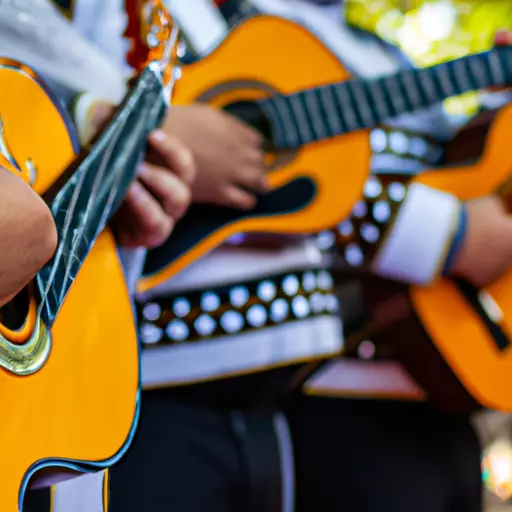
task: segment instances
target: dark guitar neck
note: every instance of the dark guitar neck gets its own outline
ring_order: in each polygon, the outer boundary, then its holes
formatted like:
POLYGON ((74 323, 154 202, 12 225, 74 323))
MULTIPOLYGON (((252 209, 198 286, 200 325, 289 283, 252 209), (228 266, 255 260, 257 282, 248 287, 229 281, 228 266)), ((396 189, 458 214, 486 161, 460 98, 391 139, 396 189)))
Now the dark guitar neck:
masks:
POLYGON ((54 186, 45 199, 51 198, 50 204, 59 237, 58 248, 53 258, 37 275, 38 292, 45 298, 44 320, 50 327, 69 289, 91 249, 112 215, 116 212, 136 174, 137 167, 141 160, 149 133, 161 124, 167 108, 163 95, 163 87, 160 75, 147 67, 142 73, 112 119, 105 128, 91 149, 83 154, 63 173, 64 185, 59 181, 57 194, 54 186))
POLYGON ((446 99, 466 92, 504 85, 512 83, 512 47, 501 47, 485 52, 464 57, 428 68, 409 70, 372 80, 354 79, 304 90, 287 95, 276 95, 260 101, 259 104, 269 123, 274 149, 296 149, 306 144, 346 133, 375 127, 394 117, 438 104, 446 99))

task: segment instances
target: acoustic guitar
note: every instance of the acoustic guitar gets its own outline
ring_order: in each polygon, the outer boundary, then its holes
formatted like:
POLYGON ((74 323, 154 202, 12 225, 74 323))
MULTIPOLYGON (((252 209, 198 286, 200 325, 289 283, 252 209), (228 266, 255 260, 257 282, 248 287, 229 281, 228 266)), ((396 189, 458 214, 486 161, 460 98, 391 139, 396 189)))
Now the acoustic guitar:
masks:
POLYGON ((26 290, 1 310, 0 339, 0 385, 4 415, 0 431, 0 443, 4 468, 0 482, 0 499, 3 512, 20 511, 27 484, 35 487, 49 485, 78 473, 98 470, 116 462, 128 448, 136 427, 140 400, 138 343, 131 301, 113 234, 106 228, 110 216, 116 211, 134 178, 137 167, 144 154, 148 134, 162 123, 168 107, 173 80, 172 67, 175 58, 176 32, 164 7, 157 1, 151 15, 148 58, 125 99, 92 147, 76 158, 78 146, 68 118, 58 107, 40 78, 27 66, 8 60, 0 61, 1 163, 15 173, 26 177, 49 204, 57 227, 58 246, 55 254, 26 290))
MULTIPOLYGON (((512 268, 485 289, 480 290, 463 281, 454 279, 441 279, 427 287, 410 287, 410 297, 414 311, 426 332, 443 358, 471 396, 479 403, 490 408, 512 411, 512 268)), ((486 147, 482 158, 473 166, 451 168, 442 172, 430 171, 420 175, 414 180, 451 193, 463 201, 497 192, 510 210, 512 195, 512 161, 509 151, 509 135, 512 125, 512 106, 506 106, 494 119, 487 137, 486 147)))
POLYGON ((361 195, 370 167, 369 129, 405 112, 423 108, 464 92, 509 83, 512 78, 512 49, 497 48, 489 52, 470 56, 425 69, 409 70, 374 80, 352 79, 334 54, 308 30, 286 19, 259 14, 238 25, 214 51, 197 62, 184 66, 175 93, 175 104, 202 102, 224 109, 252 125, 265 135, 267 142, 270 194, 261 197, 253 211, 243 212, 213 206, 193 206, 178 225, 167 243, 149 253, 143 277, 137 288, 142 293, 164 281, 234 234, 253 232, 280 233, 313 233, 330 228, 346 217, 361 195))

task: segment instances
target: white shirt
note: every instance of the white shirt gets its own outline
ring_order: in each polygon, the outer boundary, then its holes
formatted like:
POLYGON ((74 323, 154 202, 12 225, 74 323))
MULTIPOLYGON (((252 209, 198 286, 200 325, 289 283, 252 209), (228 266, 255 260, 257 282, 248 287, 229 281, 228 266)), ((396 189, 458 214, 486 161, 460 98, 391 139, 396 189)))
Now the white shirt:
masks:
MULTIPOLYGON (((21 61, 72 89, 79 92, 85 89, 97 95, 113 101, 119 101, 125 93, 125 77, 123 69, 114 64, 113 59, 109 58, 93 44, 85 39, 61 13, 47 0, 1 0, 0 5, 0 55, 21 61)), ((104 9, 109 2, 98 1, 95 9, 104 9)), ((109 14, 108 17, 100 18, 114 24, 116 17, 109 14)), ((80 13, 82 0, 77 1, 77 8, 80 13)), ((120 51, 113 49, 114 54, 120 51)), ((110 27, 101 26, 106 30, 110 27)))

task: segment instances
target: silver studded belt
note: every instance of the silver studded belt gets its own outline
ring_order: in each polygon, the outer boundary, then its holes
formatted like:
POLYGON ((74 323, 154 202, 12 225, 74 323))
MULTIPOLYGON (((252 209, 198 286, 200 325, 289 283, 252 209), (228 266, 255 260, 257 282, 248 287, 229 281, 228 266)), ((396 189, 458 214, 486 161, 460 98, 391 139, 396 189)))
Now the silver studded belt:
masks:
POLYGON ((338 304, 334 291, 334 283, 332 275, 329 271, 322 269, 279 274, 235 284, 190 291, 186 293, 162 296, 137 304, 140 338, 145 347, 169 345, 208 340, 223 336, 237 334, 327 314, 337 314, 338 304))

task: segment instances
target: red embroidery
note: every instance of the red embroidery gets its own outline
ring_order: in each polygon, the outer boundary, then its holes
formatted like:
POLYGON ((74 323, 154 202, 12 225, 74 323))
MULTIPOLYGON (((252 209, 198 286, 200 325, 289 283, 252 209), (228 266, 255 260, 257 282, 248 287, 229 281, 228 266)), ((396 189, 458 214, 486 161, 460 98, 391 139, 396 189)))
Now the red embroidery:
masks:
POLYGON ((125 0, 125 7, 128 19, 126 28, 124 35, 131 43, 127 56, 127 61, 130 66, 135 69, 139 69, 143 65, 147 58, 147 48, 144 44, 141 39, 143 24, 142 20, 144 1, 138 0, 125 0))

